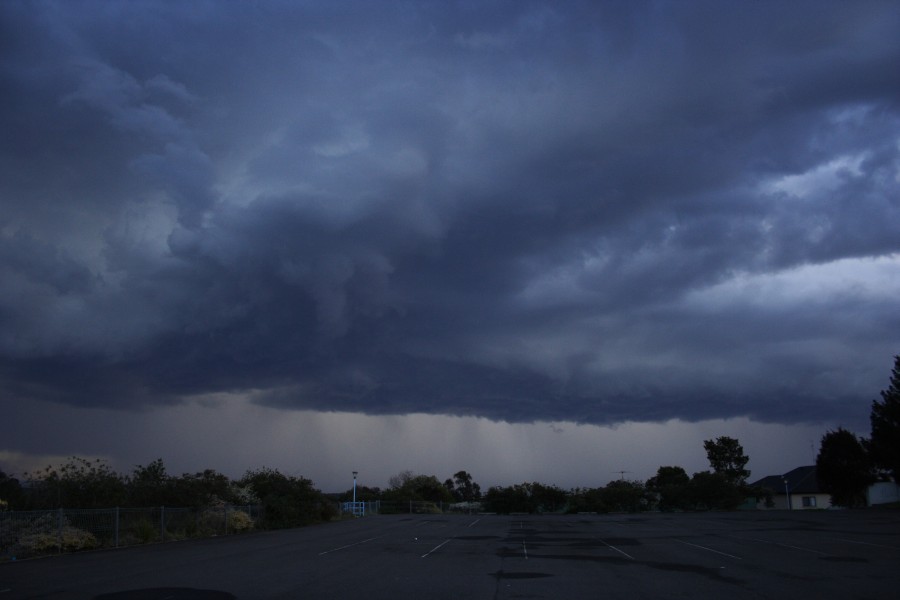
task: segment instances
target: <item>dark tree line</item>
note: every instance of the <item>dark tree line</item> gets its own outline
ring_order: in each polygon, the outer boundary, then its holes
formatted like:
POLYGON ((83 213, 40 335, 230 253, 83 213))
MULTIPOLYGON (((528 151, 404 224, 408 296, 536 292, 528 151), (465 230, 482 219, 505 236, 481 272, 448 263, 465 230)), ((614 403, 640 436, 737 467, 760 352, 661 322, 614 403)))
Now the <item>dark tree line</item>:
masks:
POLYGON ((900 484, 900 355, 895 356, 889 387, 880 392, 881 401, 873 400, 870 415, 871 433, 869 439, 862 438, 841 427, 825 434, 822 439, 816 462, 818 480, 821 487, 832 496, 832 503, 838 506, 852 507, 866 505, 865 490, 872 482, 892 480, 900 484))
POLYGON ((157 506, 202 508, 226 504, 237 505, 257 504, 263 507, 263 527, 288 527, 326 520, 338 514, 335 507, 308 479, 288 476, 269 468, 248 471, 240 480, 234 480, 212 469, 175 476, 168 474, 162 460, 158 459, 145 466, 139 465, 127 476, 119 475, 104 461, 72 457, 58 467, 49 466, 44 469, 26 474, 22 483, 0 471, 0 498, 8 510, 42 510, 54 508, 77 508, 146 507, 157 506))
POLYGON ((554 512, 636 512, 654 509, 666 511, 685 510, 727 510, 736 508, 749 497, 763 495, 765 491, 749 489, 745 482, 750 472, 744 468, 749 460, 738 440, 725 436, 703 442, 712 471, 699 472, 690 477, 683 468, 676 466, 663 466, 645 483, 640 481, 614 480, 600 488, 578 488, 568 491, 538 483, 526 483, 503 487, 491 487, 484 497, 484 509, 500 513, 523 512, 531 513, 554 512))

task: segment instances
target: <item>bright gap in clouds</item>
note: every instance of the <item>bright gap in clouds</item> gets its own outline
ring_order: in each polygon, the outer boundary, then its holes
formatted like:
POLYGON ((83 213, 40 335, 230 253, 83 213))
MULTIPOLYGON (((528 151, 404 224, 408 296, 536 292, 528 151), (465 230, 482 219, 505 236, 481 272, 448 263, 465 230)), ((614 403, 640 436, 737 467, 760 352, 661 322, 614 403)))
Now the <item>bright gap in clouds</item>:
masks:
POLYGON ((405 470, 447 479, 460 470, 468 470, 483 488, 533 481, 569 488, 602 486, 617 478, 644 480, 654 475, 659 466, 682 466, 689 474, 709 468, 702 441, 724 435, 739 438, 750 458, 751 479, 785 472, 799 465, 813 464, 825 426, 817 424, 791 425, 762 424, 744 418, 696 422, 629 423, 608 427, 561 422, 511 423, 489 421, 482 418, 417 414, 398 416, 371 416, 355 413, 289 412, 263 407, 234 397, 214 402, 197 402, 140 413, 56 406, 51 412, 35 403, 19 421, 18 431, 33 429, 39 421, 43 439, 19 440, 15 431, 0 426, 0 432, 17 452, 0 449, 0 468, 18 475, 56 463, 71 455, 108 458, 117 471, 127 475, 136 465, 162 458, 172 476, 212 468, 236 479, 248 470, 267 466, 287 474, 311 478, 322 491, 342 491, 351 487, 353 470, 358 471, 360 485, 386 487, 390 476, 405 470), (77 419, 92 422, 92 428, 73 431, 69 425, 77 419))
POLYGON ((821 264, 809 264, 783 271, 771 273, 741 274, 719 284, 692 292, 686 297, 686 304, 700 306, 707 309, 724 308, 731 310, 743 305, 754 304, 761 308, 769 307, 784 309, 810 304, 817 305, 834 303, 840 299, 873 302, 895 302, 900 295, 900 254, 872 258, 847 258, 821 264))

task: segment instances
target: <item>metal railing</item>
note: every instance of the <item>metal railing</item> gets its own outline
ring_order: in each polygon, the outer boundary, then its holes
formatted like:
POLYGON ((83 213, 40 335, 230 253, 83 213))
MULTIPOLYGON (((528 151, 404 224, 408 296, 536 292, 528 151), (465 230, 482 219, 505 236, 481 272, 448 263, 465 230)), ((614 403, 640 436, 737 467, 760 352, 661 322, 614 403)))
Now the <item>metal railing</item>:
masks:
POLYGON ((473 502, 450 503, 408 500, 406 501, 380 501, 358 502, 345 502, 340 505, 341 513, 356 516, 364 516, 384 514, 439 514, 447 512, 464 513, 475 513, 483 509, 481 503, 473 502))
POLYGON ((262 508, 256 505, 240 506, 225 505, 205 508, 181 508, 165 507, 90 509, 59 509, 36 511, 0 511, 0 560, 10 560, 97 548, 114 548, 133 545, 239 533, 254 529, 262 516, 262 508))

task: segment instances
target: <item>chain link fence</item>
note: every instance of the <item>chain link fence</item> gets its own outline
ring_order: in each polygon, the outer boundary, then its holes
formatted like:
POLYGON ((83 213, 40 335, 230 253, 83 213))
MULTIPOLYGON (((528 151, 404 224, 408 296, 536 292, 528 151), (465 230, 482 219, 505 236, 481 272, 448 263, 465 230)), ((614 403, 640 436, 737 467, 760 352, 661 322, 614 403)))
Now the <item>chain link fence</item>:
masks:
POLYGON ((237 506, 225 505, 205 508, 176 508, 164 507, 96 509, 59 509, 39 511, 12 511, 0 512, 0 560, 11 560, 97 548, 114 548, 134 545, 240 533, 253 530, 262 519, 262 507, 257 505, 237 506))
POLYGON ((345 502, 340 505, 342 515, 364 516, 392 514, 427 514, 460 513, 473 514, 482 511, 482 505, 478 502, 466 502, 452 503, 406 500, 408 501, 379 501, 355 502, 345 502))

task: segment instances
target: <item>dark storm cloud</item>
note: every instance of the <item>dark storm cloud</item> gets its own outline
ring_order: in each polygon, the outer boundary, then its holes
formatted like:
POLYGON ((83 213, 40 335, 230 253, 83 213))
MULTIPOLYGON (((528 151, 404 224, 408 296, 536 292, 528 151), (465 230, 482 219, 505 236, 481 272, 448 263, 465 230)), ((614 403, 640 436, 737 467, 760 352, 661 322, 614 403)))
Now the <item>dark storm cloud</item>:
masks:
POLYGON ((0 126, 0 258, 0 375, 6 398, 121 407, 174 403, 196 394, 243 391, 268 405, 387 414, 417 412, 476 415, 511 421, 546 419, 606 423, 739 416, 766 421, 855 418, 879 387, 898 341, 900 79, 899 11, 894 3, 482 3, 342 4, 7 2, 0 9, 0 126))

